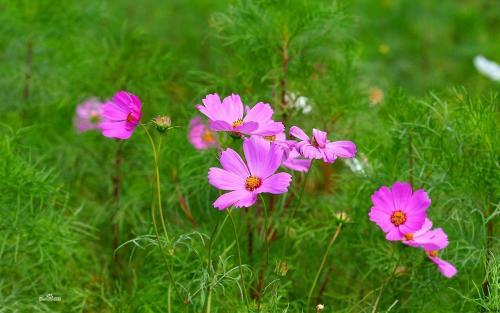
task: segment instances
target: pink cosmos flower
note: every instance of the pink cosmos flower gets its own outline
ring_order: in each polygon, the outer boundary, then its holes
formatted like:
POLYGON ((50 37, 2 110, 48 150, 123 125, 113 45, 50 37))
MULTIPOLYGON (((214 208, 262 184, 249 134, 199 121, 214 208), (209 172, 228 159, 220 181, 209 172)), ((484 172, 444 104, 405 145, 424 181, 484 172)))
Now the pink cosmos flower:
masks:
POLYGON ((421 248, 425 251, 428 258, 434 263, 435 263, 439 270, 445 277, 450 278, 454 276, 457 272, 456 268, 451 264, 438 257, 438 251, 447 247, 449 242, 446 234, 440 227, 431 231, 432 223, 427 217, 421 229, 413 233, 408 233, 404 235, 403 242, 405 244, 414 247, 421 248))
POLYGON ((251 207, 255 202, 259 193, 281 194, 287 192, 291 179, 291 175, 287 173, 275 173, 282 161, 282 150, 277 146, 259 137, 253 137, 244 140, 243 147, 246 163, 242 159, 235 151, 229 148, 222 152, 220 160, 223 169, 211 167, 208 174, 209 183, 216 188, 223 190, 231 191, 220 196, 214 203, 214 207, 223 210, 231 206, 240 207, 251 207))
POLYGON ((207 149, 211 147, 217 147, 218 143, 216 138, 216 134, 209 130, 205 124, 202 121, 200 117, 194 117, 190 122, 188 138, 190 142, 196 149, 200 150, 207 149))
POLYGON ((102 108, 103 104, 96 98, 92 98, 79 105, 76 109, 76 114, 74 120, 77 131, 81 133, 90 130, 96 129, 100 129, 101 122, 103 121, 102 114, 102 108))
POLYGON ((269 136, 277 134, 283 131, 285 126, 280 122, 276 122, 271 119, 273 112, 269 104, 260 102, 256 104, 253 108, 244 107, 239 95, 233 94, 225 98, 221 101, 218 94, 209 94, 202 100, 203 105, 195 106, 198 110, 208 117, 210 121, 209 125, 211 130, 216 131, 226 131, 238 134, 249 135, 254 135, 269 136))
POLYGON ((309 159, 323 159, 324 162, 329 163, 333 163, 338 157, 345 158, 353 158, 356 153, 356 147, 354 143, 350 141, 338 141, 332 142, 327 139, 327 133, 313 128, 313 135, 310 139, 305 132, 297 126, 292 126, 289 134, 301 140, 295 146, 302 156, 309 159))
POLYGON ((141 103, 138 97, 131 93, 124 91, 118 91, 113 97, 112 101, 109 101, 104 104, 102 116, 107 120, 101 124, 102 133, 105 137, 121 139, 129 139, 135 128, 139 123, 141 116, 141 103))
POLYGON ((383 186, 373 194, 371 198, 373 205, 369 214, 370 220, 376 223, 386 234, 386 240, 402 240, 405 234, 414 233, 423 227, 426 217, 426 209, 430 206, 431 202, 426 192, 422 189, 417 190, 413 192, 410 184, 401 182, 397 182, 390 188, 383 186))
POLYGON ((286 138, 285 131, 273 136, 263 136, 263 138, 269 141, 273 144, 277 145, 282 148, 283 152, 283 161, 282 165, 286 168, 296 171, 305 172, 309 170, 312 160, 308 159, 304 159, 295 147, 296 141, 292 140, 287 140, 286 138))

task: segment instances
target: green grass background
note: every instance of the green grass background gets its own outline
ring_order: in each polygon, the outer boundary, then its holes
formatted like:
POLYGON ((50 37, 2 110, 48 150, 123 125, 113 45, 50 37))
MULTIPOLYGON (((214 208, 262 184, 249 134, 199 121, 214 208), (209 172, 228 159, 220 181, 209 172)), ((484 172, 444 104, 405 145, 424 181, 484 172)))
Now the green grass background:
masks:
MULTIPOLYGON (((471 61, 478 53, 500 62, 500 4, 496 1, 410 1, 398 0, 316 1, 296 0, 262 1, 184 0, 156 1, 64 1, 0 1, 0 281, 0 312, 207 312, 207 291, 211 287, 211 312, 258 312, 255 299, 248 309, 241 299, 235 238, 229 222, 225 223, 217 240, 210 244, 210 236, 227 215, 210 207, 219 193, 207 183, 207 168, 217 165, 217 151, 197 152, 187 141, 187 122, 198 113, 194 108, 207 93, 239 93, 246 104, 268 101, 288 125, 329 130, 331 139, 351 139, 358 147, 358 160, 368 160, 364 173, 353 173, 342 160, 329 167, 315 164, 306 184, 304 198, 294 217, 287 211, 270 219, 277 232, 266 273, 260 312, 315 312, 306 306, 307 294, 326 247, 337 226, 334 214, 344 210, 352 221, 344 227, 329 254, 326 269, 320 280, 322 291, 315 290, 313 299, 325 304, 325 312, 500 312, 499 183, 499 84, 478 74, 471 61), (161 153, 161 172, 164 210, 172 238, 169 258, 180 295, 176 294, 154 239, 150 213, 153 177, 151 149, 141 128, 123 144, 91 132, 79 135, 73 129, 75 105, 94 95, 104 100, 123 88, 141 97, 144 122, 158 114, 170 115, 176 128, 168 132, 161 153), (428 216, 449 234, 450 244, 441 256, 457 266, 459 275, 448 281, 420 251, 385 241, 383 234, 368 218, 371 194, 380 186, 411 178, 417 188, 425 188, 433 199, 428 216), (303 115, 283 110, 280 96, 284 90, 307 96, 314 106, 311 114, 303 115), (287 225, 291 225, 286 276, 276 271, 287 225), (370 89, 383 89, 385 99, 377 105, 369 104, 370 89), (61 298, 60 302, 39 302, 48 292, 61 298), (195 226, 186 217, 181 206, 184 200, 193 215, 195 226), (397 264, 397 275, 390 276, 397 264)), ((265 255, 260 228, 264 222, 260 205, 248 210, 234 210, 248 286, 255 287, 265 255), (248 254, 247 225, 254 227, 254 253, 248 254)), ((305 176, 296 173, 289 195, 298 194, 305 176)))

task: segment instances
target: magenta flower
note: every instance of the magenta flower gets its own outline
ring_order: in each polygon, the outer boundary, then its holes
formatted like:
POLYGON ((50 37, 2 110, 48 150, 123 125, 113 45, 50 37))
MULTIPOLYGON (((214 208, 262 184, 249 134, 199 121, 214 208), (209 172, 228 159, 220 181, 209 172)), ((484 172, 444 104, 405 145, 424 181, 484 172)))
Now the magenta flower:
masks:
POLYGON ((454 276, 457 272, 456 268, 451 264, 438 257, 438 251, 447 247, 449 242, 446 234, 440 227, 431 231, 432 223, 427 217, 421 229, 413 233, 408 233, 404 235, 403 242, 405 244, 414 247, 421 248, 425 251, 428 258, 434 263, 435 263, 441 273, 446 277, 450 278, 454 276))
POLYGON ((323 159, 324 162, 329 163, 333 163, 338 157, 343 158, 353 158, 356 153, 356 147, 354 143, 350 141, 336 141, 332 142, 327 139, 327 133, 313 128, 313 135, 310 139, 305 132, 297 126, 292 126, 289 134, 301 140, 295 146, 302 156, 308 159, 323 159))
POLYGON ((196 107, 198 110, 208 117, 210 121, 209 125, 211 130, 216 131, 225 131, 241 135, 252 135, 271 136, 279 133, 283 131, 285 126, 280 122, 276 122, 271 119, 273 112, 269 104, 260 102, 256 104, 253 108, 245 108, 239 96, 234 94, 225 98, 221 101, 219 95, 215 94, 209 94, 202 100, 203 104, 196 107))
POLYGON ((386 240, 402 240, 405 234, 414 233, 423 227, 426 217, 426 209, 430 206, 431 202, 426 192, 422 189, 416 190, 413 194, 410 183, 397 182, 390 188, 384 186, 375 192, 371 198, 373 205, 369 214, 370 220, 376 223, 386 234, 386 240))
POLYGON ((119 91, 114 95, 112 100, 105 103, 103 107, 103 111, 102 115, 107 120, 101 124, 102 133, 105 137, 121 139, 129 139, 135 128, 139 123, 141 116, 141 103, 139 99, 136 95, 123 91, 119 91))
POLYGON ((76 109, 76 113, 74 121, 77 131, 81 133, 86 131, 96 129, 100 129, 100 126, 103 121, 102 113, 102 109, 103 105, 97 98, 92 98, 79 105, 76 109))
POLYGON ((200 117, 194 117, 190 122, 188 137, 190 142, 196 149, 200 150, 207 149, 211 147, 217 147, 218 143, 216 138, 216 134, 209 130, 205 124, 202 121, 200 117))
POLYGON ((291 179, 291 175, 287 173, 275 173, 282 161, 282 150, 277 146, 259 137, 253 137, 244 140, 243 147, 245 157, 247 165, 235 151, 229 148, 222 152, 220 160, 223 169, 211 167, 208 174, 209 183, 216 188, 223 190, 231 191, 220 196, 213 204, 215 208, 222 210, 231 206, 240 207, 251 207, 255 202, 259 193, 281 194, 287 192, 291 179))

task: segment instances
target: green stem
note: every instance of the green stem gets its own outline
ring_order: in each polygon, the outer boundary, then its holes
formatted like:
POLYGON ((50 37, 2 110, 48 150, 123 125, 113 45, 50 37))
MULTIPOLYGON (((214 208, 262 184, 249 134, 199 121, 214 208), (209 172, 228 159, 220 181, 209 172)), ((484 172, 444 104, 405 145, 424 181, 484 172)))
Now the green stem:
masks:
POLYGON ((168 242, 170 241, 169 238, 165 222, 163 215, 162 203, 161 198, 161 184, 160 180, 159 161, 159 151, 161 147, 161 136, 159 142, 158 148, 157 150, 153 139, 151 135, 146 126, 141 124, 150 142, 152 149, 153 153, 156 183, 156 194, 158 203, 158 207, 160 215, 160 219, 161 221, 164 234, 168 242))
POLYGON ((339 224, 334 234, 331 239, 323 256, 322 261, 313 281, 313 283, 309 291, 308 297, 307 304, 306 308, 309 308, 310 302, 312 295, 325 264, 329 253, 329 251, 332 246, 336 240, 341 230, 342 224, 339 224))
POLYGON ((401 255, 400 255, 392 272, 390 276, 383 281, 380 287, 380 289, 377 297, 372 310, 372 313, 376 313, 379 302, 380 301, 383 290, 386 284, 390 282, 392 279, 396 271, 398 266, 401 259, 401 255))
POLYGON ((239 241, 238 237, 238 233, 236 227, 233 217, 231 213, 231 209, 230 207, 227 211, 229 217, 231 221, 233 227, 237 249, 238 259, 240 272, 241 286, 244 298, 247 308, 248 310, 249 306, 249 302, 247 293, 245 285, 244 275, 243 271, 241 253, 239 241))
POLYGON ((257 307, 259 312, 260 310, 261 294, 262 286, 264 285, 265 277, 265 276, 269 262, 269 258, 270 250, 268 236, 269 224, 268 220, 269 218, 267 205, 263 196, 260 193, 260 197, 263 205, 264 213, 264 237, 266 252, 266 256, 264 266, 263 266, 261 275, 259 276, 259 280, 257 286, 258 290, 257 291, 258 298, 257 299, 258 302, 257 307))
POLYGON ((285 262, 286 254, 287 244, 289 237, 290 228, 291 221, 294 217, 298 208, 300 207, 302 200, 303 195, 309 174, 311 172, 314 161, 313 159, 310 166, 310 167, 306 174, 299 194, 299 198, 297 199, 297 203, 292 210, 291 214, 290 215, 290 221, 288 222, 286 227, 284 240, 281 258, 280 262, 285 262))
MULTIPOLYGON (((217 239, 227 220, 229 216, 227 215, 226 215, 223 221, 221 226, 219 228, 219 222, 220 220, 218 219, 215 227, 213 231, 211 236, 210 241, 208 248, 208 272, 210 273, 211 268, 212 264, 212 250, 213 244, 217 239)), ((210 284, 210 282, 207 288, 207 297, 204 304, 204 311, 208 313, 211 311, 211 304, 212 288, 210 284)), ((217 265, 215 269, 215 275, 217 271, 217 265)))
MULTIPOLYGON (((171 282, 173 283, 176 294, 182 302, 182 298, 171 270, 165 253, 163 249, 163 245, 161 241, 157 225, 156 216, 156 209, 155 201, 152 201, 151 212, 155 234, 159 249, 166 266, 168 276, 171 282)), ((158 157, 157 150, 154 143, 153 139, 146 126, 141 124, 150 142, 153 154, 155 171, 156 175, 156 181, 157 187, 156 189, 159 208, 161 209, 161 202, 159 182, 160 182, 159 178, 158 157)), ((168 243, 169 241, 167 230, 164 223, 163 224, 165 236, 168 243)), ((170 295, 169 293, 167 298, 169 310, 170 310, 170 295)), ((170 284, 169 289, 170 291, 170 284)))

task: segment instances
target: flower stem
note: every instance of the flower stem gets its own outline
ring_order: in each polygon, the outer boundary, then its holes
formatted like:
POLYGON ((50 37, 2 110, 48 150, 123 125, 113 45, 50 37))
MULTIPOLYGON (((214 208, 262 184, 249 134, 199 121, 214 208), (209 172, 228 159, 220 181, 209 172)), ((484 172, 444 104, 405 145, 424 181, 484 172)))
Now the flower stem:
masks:
MULTIPOLYGON (((163 230, 168 244, 169 240, 167 231, 166 226, 163 219, 161 207, 161 194, 159 173, 158 158, 158 151, 155 146, 154 141, 146 126, 141 124, 150 142, 153 154, 154 163, 156 179, 156 197, 158 201, 158 206, 160 210, 160 215, 162 222, 163 230)), ((161 241, 157 225, 156 216, 156 207, 155 202, 153 199, 151 208, 151 212, 156 239, 157 240, 161 255, 164 260, 169 278, 174 287, 176 294, 182 302, 181 294, 178 289, 176 282, 174 278, 166 255, 163 249, 163 245, 161 241)), ((167 302, 169 312, 171 307, 170 298, 170 283, 167 298, 167 302)), ((159 149, 161 146, 161 140, 158 147, 159 149)))
POLYGON ((381 298, 382 293, 385 286, 385 285, 391 281, 396 271, 400 261, 401 257, 401 254, 397 261, 395 266, 389 277, 388 277, 382 282, 378 295, 376 299, 372 310, 371 313, 376 313, 379 302, 381 298))
MULTIPOLYGON (((210 241, 208 248, 208 272, 210 272, 212 265, 212 250, 213 244, 217 239, 220 233, 228 219, 229 215, 226 215, 222 223, 219 228, 219 218, 213 231, 211 236, 210 241)), ((210 282, 207 288, 207 297, 205 300, 204 306, 204 310, 206 313, 210 313, 211 309, 212 289, 212 285, 211 287, 210 282)), ((215 268, 214 274, 216 275, 217 269, 217 265, 215 268)))
POLYGON ((285 232, 284 241, 282 250, 281 261, 279 262, 285 262, 286 254, 287 244, 289 237, 291 219, 293 219, 295 215, 298 208, 300 207, 302 200, 303 195, 309 174, 311 172, 314 161, 313 159, 312 161, 309 170, 306 174, 299 194, 299 198, 297 199, 297 203, 292 210, 290 216, 290 220, 287 224, 285 232))
POLYGON ((260 310, 261 292, 264 285, 266 271, 269 263, 269 259, 270 249, 268 236, 269 234, 269 213, 266 202, 263 196, 260 194, 261 201, 263 205, 264 213, 264 237, 266 253, 266 257, 263 265, 261 271, 261 275, 259 275, 259 279, 256 292, 257 296, 257 309, 260 310))
POLYGON ((316 286, 317 282, 326 262, 329 252, 330 249, 336 240, 338 236, 340 233, 342 226, 342 224, 339 224, 327 247, 322 259, 322 261, 313 281, 313 283, 309 291, 307 303, 307 308, 309 308, 310 301, 314 290, 316 286))
POLYGON ((236 227, 231 211, 232 210, 228 208, 227 213, 231 221, 233 227, 237 249, 239 265, 240 273, 241 285, 243 296, 248 310, 249 304, 249 302, 247 293, 245 285, 244 275, 243 271, 241 253, 240 247, 237 230, 236 227))

